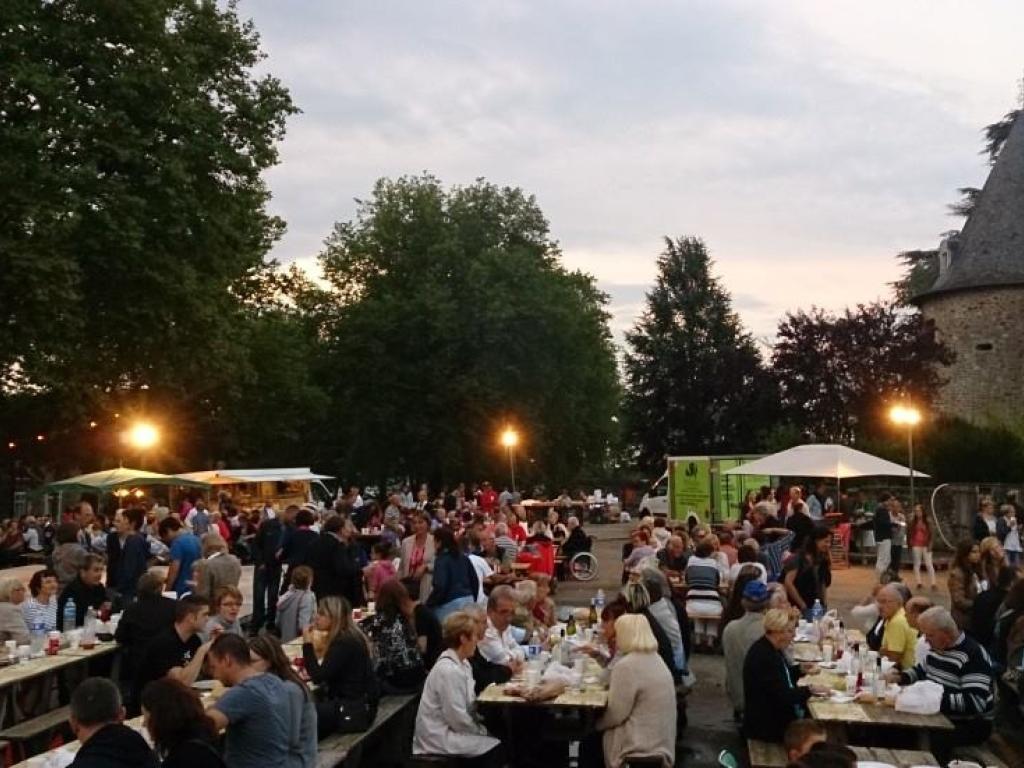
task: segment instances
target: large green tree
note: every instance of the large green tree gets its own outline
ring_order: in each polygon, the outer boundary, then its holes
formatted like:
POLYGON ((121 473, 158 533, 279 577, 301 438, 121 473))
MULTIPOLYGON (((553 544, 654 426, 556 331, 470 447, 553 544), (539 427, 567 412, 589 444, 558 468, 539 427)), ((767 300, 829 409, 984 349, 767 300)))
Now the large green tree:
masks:
POLYGON ((832 314, 817 308, 790 314, 780 323, 771 366, 779 381, 784 418, 800 430, 811 433, 817 441, 850 443, 891 431, 885 415, 887 407, 906 397, 925 407, 931 402, 942 382, 941 366, 950 362, 950 352, 936 339, 933 326, 918 313, 908 311, 893 303, 877 302, 832 314))
POLYGON ((702 240, 692 237, 666 238, 666 247, 658 261, 658 275, 641 318, 626 338, 629 348, 625 357, 625 427, 643 468, 652 469, 660 465, 667 454, 711 454, 755 450, 760 432, 771 423, 776 399, 773 381, 766 373, 752 337, 743 328, 732 308, 730 296, 711 272, 712 261, 702 240))
POLYGON ((182 460, 211 459, 234 440, 224 416, 244 393, 243 381, 259 372, 245 344, 274 329, 249 327, 242 293, 268 266, 263 259, 284 225, 267 211, 268 192, 260 173, 277 161, 276 144, 293 107, 286 89, 272 76, 253 74, 262 56, 255 28, 238 17, 234 3, 182 0, 115 3, 98 0, 11 0, 0 4, 0 307, 0 416, 12 397, 19 398, 19 411, 35 426, 46 420, 80 421, 105 405, 160 404, 170 427, 190 435, 178 448, 182 460), (25 397, 34 398, 41 408, 22 408, 25 397))
POLYGON ((485 475, 507 478, 505 456, 496 440, 505 423, 518 427, 524 441, 517 451, 521 475, 567 481, 605 461, 618 395, 614 355, 607 323, 606 299, 588 275, 565 269, 537 201, 520 190, 483 182, 447 189, 432 175, 379 181, 352 221, 337 223, 320 260, 338 301, 322 326, 329 350, 323 361, 337 421, 333 451, 342 469, 375 480, 404 475, 435 481, 485 475))

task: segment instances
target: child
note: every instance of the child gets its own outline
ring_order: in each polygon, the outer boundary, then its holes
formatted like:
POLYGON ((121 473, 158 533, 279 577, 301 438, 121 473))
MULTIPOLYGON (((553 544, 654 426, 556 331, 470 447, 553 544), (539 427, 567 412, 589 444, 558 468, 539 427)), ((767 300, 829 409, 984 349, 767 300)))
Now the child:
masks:
POLYGON ((364 575, 369 595, 375 596, 380 586, 387 581, 397 578, 397 573, 391 555, 391 545, 383 541, 373 545, 371 556, 373 561, 364 568, 364 575))
POLYGON ((283 644, 301 636, 303 629, 313 623, 316 610, 316 598, 311 589, 313 578, 313 570, 307 566, 299 566, 293 569, 288 590, 280 597, 277 607, 277 624, 283 644))

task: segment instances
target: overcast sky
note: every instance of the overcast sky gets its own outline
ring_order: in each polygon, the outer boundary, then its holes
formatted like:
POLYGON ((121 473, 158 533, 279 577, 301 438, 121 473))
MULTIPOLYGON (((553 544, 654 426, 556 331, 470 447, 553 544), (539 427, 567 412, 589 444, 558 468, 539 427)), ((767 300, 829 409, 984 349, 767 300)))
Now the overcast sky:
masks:
POLYGON ((986 171, 980 130, 1016 105, 1023 60, 1024 4, 1017 1, 726 1, 559 0, 513 1, 242 0, 241 13, 254 19, 269 57, 265 66, 285 82, 303 113, 291 119, 278 167, 268 173, 274 211, 285 218, 289 230, 272 255, 311 265, 334 221, 352 218, 355 198, 367 196, 376 178, 430 171, 447 184, 467 183, 480 176, 499 184, 520 186, 537 197, 569 266, 591 272, 611 295, 616 335, 633 323, 654 275, 663 236, 698 235, 705 240, 746 327, 759 336, 770 337, 783 313, 814 304, 832 309, 885 296, 899 271, 894 255, 904 249, 936 246, 940 233, 960 225, 946 210, 960 186, 982 184, 986 171))

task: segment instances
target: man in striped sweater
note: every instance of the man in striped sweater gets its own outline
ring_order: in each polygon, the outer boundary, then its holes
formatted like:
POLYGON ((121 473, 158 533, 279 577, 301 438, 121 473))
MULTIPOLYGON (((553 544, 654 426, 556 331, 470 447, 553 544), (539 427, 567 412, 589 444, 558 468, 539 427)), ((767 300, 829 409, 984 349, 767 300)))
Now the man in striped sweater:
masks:
POLYGON ((991 735, 995 709, 995 678, 989 655, 977 642, 965 635, 945 608, 933 607, 920 614, 917 625, 931 648, 923 662, 899 674, 899 684, 904 685, 927 679, 942 686, 943 692, 940 711, 952 721, 955 727, 953 732, 934 732, 932 738, 933 753, 944 763, 955 746, 982 744, 991 735))

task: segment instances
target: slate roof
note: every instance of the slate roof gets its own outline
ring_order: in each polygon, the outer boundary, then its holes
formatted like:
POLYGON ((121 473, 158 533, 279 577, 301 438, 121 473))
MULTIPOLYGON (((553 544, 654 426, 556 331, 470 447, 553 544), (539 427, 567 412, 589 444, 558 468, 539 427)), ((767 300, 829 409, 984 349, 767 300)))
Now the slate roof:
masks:
POLYGON ((952 259, 949 268, 942 272, 930 288, 918 294, 914 301, 926 300, 932 294, 985 287, 1024 285, 1024 117, 1019 117, 1012 128, 971 214, 954 244, 952 259))

